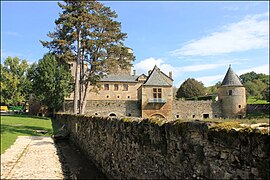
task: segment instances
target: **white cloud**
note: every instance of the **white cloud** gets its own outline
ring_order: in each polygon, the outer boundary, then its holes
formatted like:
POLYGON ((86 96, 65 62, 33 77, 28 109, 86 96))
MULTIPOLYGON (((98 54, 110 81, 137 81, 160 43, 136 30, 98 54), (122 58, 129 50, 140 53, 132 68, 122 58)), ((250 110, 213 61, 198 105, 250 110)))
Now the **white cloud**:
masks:
MULTIPOLYGON (((222 81, 225 76, 225 74, 220 74, 216 75, 210 76, 205 76, 197 78, 195 79, 202 82, 206 87, 214 85, 219 81, 222 81)), ((253 71, 257 73, 261 73, 270 75, 269 74, 269 64, 266 64, 264 65, 252 68, 240 70, 235 72, 239 76, 245 73, 251 72, 253 71)))
POLYGON ((247 16, 241 21, 223 26, 221 31, 215 32, 205 37, 187 42, 184 46, 171 52, 171 55, 178 56, 202 56, 217 55, 227 53, 245 51, 254 49, 265 48, 269 47, 269 23, 268 16, 269 12, 250 16, 247 16))
POLYGON ((18 34, 20 33, 14 32, 6 31, 8 32, 3 32, 3 34, 4 34, 17 37, 22 37, 22 35, 18 34))
POLYGON ((222 63, 208 64, 193 65, 180 67, 178 66, 173 66, 169 64, 167 64, 161 59, 156 59, 152 57, 148 58, 139 62, 139 63, 134 64, 134 68, 138 71, 139 74, 144 73, 148 74, 147 73, 148 71, 153 69, 153 68, 156 64, 163 72, 167 74, 168 74, 171 70, 173 74, 173 78, 175 78, 179 77, 182 73, 189 72, 193 72, 209 70, 224 66, 228 66, 228 62, 224 61, 222 63))
POLYGON ((238 75, 241 75, 245 73, 251 72, 253 71, 257 73, 261 73, 269 75, 269 64, 267 64, 260 66, 251 68, 245 69, 238 71, 237 72, 238 75))
POLYGON ((211 86, 215 84, 219 81, 223 81, 221 80, 223 79, 225 75, 216 75, 212 76, 206 76, 198 78, 196 78, 196 80, 201 81, 206 87, 211 86))

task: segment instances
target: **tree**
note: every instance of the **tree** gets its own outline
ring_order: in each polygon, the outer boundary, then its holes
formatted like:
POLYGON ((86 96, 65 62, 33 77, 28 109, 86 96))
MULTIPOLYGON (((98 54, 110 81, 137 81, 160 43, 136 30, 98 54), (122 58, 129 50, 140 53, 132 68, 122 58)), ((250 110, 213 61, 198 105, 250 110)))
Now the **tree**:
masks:
POLYGON ((258 74, 253 71, 251 72, 250 72, 240 75, 240 78, 243 84, 245 84, 250 81, 259 80, 263 82, 264 83, 268 83, 269 81, 269 75, 263 74, 262 73, 258 74))
POLYGON ((253 96, 257 99, 262 99, 267 96, 264 95, 264 91, 267 87, 269 82, 269 75, 261 74, 263 73, 258 74, 254 72, 248 72, 250 73, 246 73, 240 76, 241 80, 243 84, 246 88, 247 92, 247 96, 253 96))
POLYGON ((216 94, 218 93, 218 88, 220 87, 221 83, 219 80, 215 85, 207 87, 206 89, 206 93, 209 95, 216 94))
POLYGON ((13 58, 9 57, 5 60, 3 66, 1 63, 1 78, 0 76, 1 84, 1 103, 4 103, 10 105, 25 105, 28 99, 28 95, 27 89, 28 79, 26 78, 26 74, 28 67, 28 65, 27 60, 22 60, 17 57, 13 58))
POLYGON ((55 22, 57 27, 55 32, 49 33, 48 36, 54 40, 50 41, 40 41, 44 46, 49 48, 51 52, 58 56, 57 57, 63 61, 76 61, 75 83, 74 94, 74 101, 73 112, 77 114, 78 100, 80 100, 79 109, 79 113, 84 114, 84 111, 86 103, 86 95, 89 90, 90 83, 94 87, 98 81, 109 72, 109 68, 118 64, 122 69, 132 65, 129 60, 134 60, 134 56, 128 52, 128 48, 124 46, 123 42, 126 38, 127 34, 121 32, 121 24, 114 20, 117 16, 116 12, 96 1, 64 1, 64 4, 58 3, 58 4, 63 11, 55 22))
POLYGON ((50 54, 46 54, 37 64, 33 64, 31 68, 31 72, 28 74, 31 79, 32 86, 32 90, 36 98, 49 108, 49 110, 53 111, 53 116, 56 110, 59 110, 62 106, 64 102, 64 97, 69 96, 72 91, 73 85, 73 78, 67 64, 59 64, 54 55, 50 54))
POLYGON ((267 101, 268 102, 270 102, 270 87, 268 84, 267 88, 264 89, 262 93, 263 99, 267 101))
POLYGON ((196 80, 192 78, 188 78, 187 80, 182 83, 177 92, 177 98, 189 98, 196 97, 200 96, 205 95, 205 88, 203 84, 204 83, 199 82, 196 80))

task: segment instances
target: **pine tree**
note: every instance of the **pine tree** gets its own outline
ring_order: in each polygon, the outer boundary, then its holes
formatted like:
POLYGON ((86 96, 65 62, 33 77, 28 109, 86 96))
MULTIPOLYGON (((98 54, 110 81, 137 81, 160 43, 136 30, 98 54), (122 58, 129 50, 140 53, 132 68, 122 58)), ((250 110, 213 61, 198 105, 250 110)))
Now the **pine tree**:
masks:
POLYGON ((49 48, 51 52, 57 55, 57 57, 63 61, 76 61, 75 83, 74 94, 74 101, 73 112, 77 114, 78 101, 80 98, 79 113, 84 114, 84 111, 86 103, 86 94, 89 90, 90 84, 95 86, 97 81, 99 80, 109 72, 109 68, 113 68, 112 66, 118 65, 122 68, 125 68, 131 65, 129 60, 134 60, 133 54, 128 53, 128 48, 124 46, 123 41, 127 38, 127 34, 121 32, 121 24, 114 20, 117 16, 116 12, 96 1, 64 1, 64 4, 58 3, 58 4, 63 11, 55 22, 56 26, 57 26, 55 32, 49 33, 48 36, 54 40, 50 41, 41 41, 44 46, 49 48))

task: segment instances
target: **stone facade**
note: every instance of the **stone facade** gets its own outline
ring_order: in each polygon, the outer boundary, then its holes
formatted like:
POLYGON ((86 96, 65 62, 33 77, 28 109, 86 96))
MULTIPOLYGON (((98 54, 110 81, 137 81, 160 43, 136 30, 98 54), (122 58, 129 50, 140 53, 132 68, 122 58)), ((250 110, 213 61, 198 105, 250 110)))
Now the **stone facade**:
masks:
POLYGON ((246 97, 245 88, 243 87, 232 87, 228 86, 230 87, 223 87, 219 88, 219 99, 222 103, 222 113, 225 118, 244 118, 246 115, 246 97))
POLYGON ((223 117, 228 118, 244 118, 246 115, 246 92, 245 88, 241 82, 240 79, 235 73, 230 66, 223 80, 219 89, 218 97, 222 104, 222 111, 223 117))
POLYGON ((172 119, 172 108, 173 96, 172 87, 162 87, 161 94, 162 92, 163 100, 165 101, 161 102, 151 102, 152 99, 154 99, 153 96, 153 89, 156 88, 158 92, 158 89, 160 89, 155 87, 155 86, 144 86, 146 87, 142 87, 142 97, 141 104, 142 118, 154 117, 163 118, 172 119))
POLYGON ((172 110, 174 118, 177 119, 194 119, 213 118, 218 118, 222 117, 221 106, 222 105, 220 101, 214 101, 210 100, 206 101, 188 101, 180 100, 178 101, 173 101, 173 106, 172 110))
MULTIPOLYGON (((107 117, 107 116, 126 117, 124 116, 131 117, 139 117, 141 116, 140 105, 139 101, 129 100, 102 100, 104 101, 98 100, 88 100, 87 103, 86 108, 86 112, 88 115, 99 116, 107 117)), ((68 112, 72 112, 73 101, 66 101, 66 111, 68 112)))
POLYGON ((259 132, 252 131, 240 131, 210 128, 212 124, 192 121, 182 123, 176 122, 169 122, 162 124, 157 124, 146 119, 142 120, 135 119, 125 120, 114 118, 93 117, 70 115, 57 115, 56 120, 61 125, 65 124, 70 135, 70 139, 106 174, 108 178, 117 179, 221 179, 269 179, 269 156, 270 149, 269 134, 263 134, 259 132))
MULTIPOLYGON (((229 68, 221 86, 219 89, 219 97, 218 101, 179 101, 174 99, 173 94, 173 81, 171 71, 168 76, 162 72, 156 65, 153 70, 149 71, 148 76, 144 75, 136 76, 136 71, 131 75, 117 70, 116 74, 110 74, 98 82, 99 88, 98 93, 93 90, 93 87, 90 87, 90 91, 87 96, 86 114, 109 116, 111 114, 118 116, 130 116, 146 118, 154 117, 159 118, 163 118, 170 120, 181 118, 188 119, 219 118, 244 118, 246 114, 246 100, 245 89, 239 80, 238 76, 229 68)), ((73 92, 66 100, 67 102, 73 100, 73 92)), ((71 67, 73 67, 72 73, 74 74, 74 63, 73 61, 71 67)))

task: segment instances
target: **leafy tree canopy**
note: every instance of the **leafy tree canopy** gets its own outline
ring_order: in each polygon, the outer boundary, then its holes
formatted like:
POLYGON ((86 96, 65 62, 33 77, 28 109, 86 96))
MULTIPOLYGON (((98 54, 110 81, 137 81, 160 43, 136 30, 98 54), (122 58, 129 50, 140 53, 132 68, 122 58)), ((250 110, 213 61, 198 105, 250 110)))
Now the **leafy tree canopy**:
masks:
POLYGON ((243 84, 246 88, 248 98, 249 96, 253 96, 257 98, 255 99, 263 99, 267 100, 267 96, 264 95, 265 89, 267 89, 268 86, 269 88, 269 75, 263 74, 262 73, 258 74, 254 72, 248 72, 250 73, 246 73, 240 76, 240 78, 243 84))
POLYGON ((69 69, 67 65, 61 64, 58 62, 54 55, 50 54, 46 54, 37 64, 33 64, 30 69, 29 74, 28 74, 32 81, 32 89, 34 94, 37 99, 41 101, 44 105, 48 106, 52 110, 57 110, 62 106, 64 101, 64 97, 69 96, 72 90, 73 86, 73 78, 69 69))
POLYGON ((176 98, 189 98, 201 96, 205 95, 205 88, 203 84, 204 83, 199 82, 196 80, 192 78, 188 78, 187 80, 182 83, 177 92, 176 98))
POLYGON ((17 57, 11 58, 13 57, 7 57, 3 64, 4 65, 0 64, 1 68, 1 75, 0 79, 1 85, 1 103, 3 103, 9 105, 21 105, 25 103, 28 99, 28 95, 29 95, 27 90, 28 80, 26 77, 26 73, 28 68, 28 64, 26 60, 22 60, 17 57))

